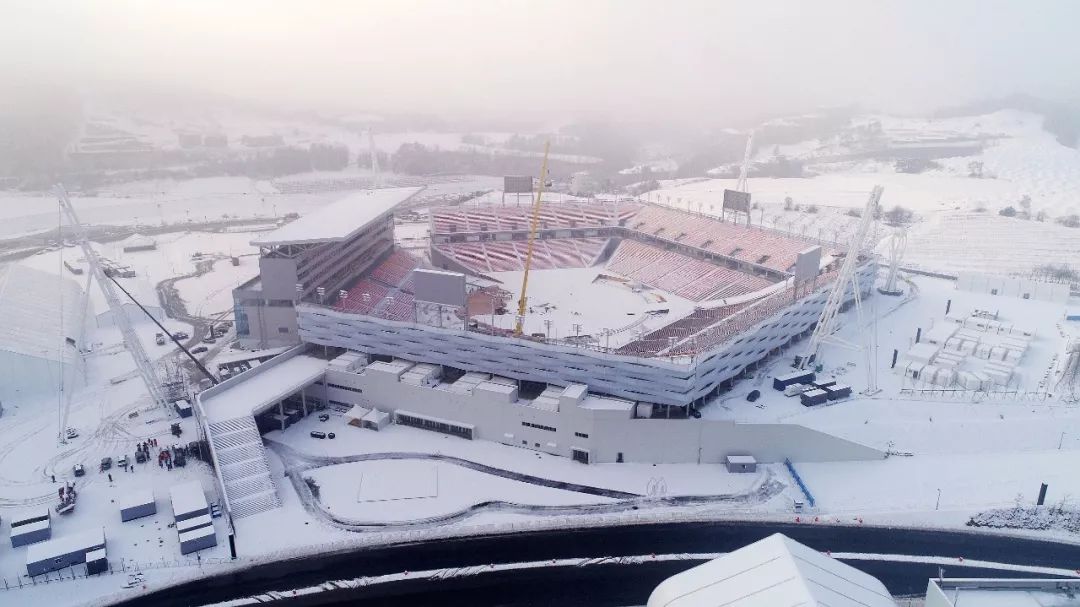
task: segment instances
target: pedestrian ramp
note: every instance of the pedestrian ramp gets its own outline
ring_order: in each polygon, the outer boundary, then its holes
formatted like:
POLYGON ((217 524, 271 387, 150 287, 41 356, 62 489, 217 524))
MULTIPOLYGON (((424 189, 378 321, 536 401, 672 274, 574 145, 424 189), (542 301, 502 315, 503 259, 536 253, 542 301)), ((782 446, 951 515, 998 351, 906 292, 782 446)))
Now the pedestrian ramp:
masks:
POLYGON ((213 446, 231 516, 235 518, 241 518, 280 507, 281 503, 274 484, 260 433, 252 415, 209 423, 210 440, 213 446))

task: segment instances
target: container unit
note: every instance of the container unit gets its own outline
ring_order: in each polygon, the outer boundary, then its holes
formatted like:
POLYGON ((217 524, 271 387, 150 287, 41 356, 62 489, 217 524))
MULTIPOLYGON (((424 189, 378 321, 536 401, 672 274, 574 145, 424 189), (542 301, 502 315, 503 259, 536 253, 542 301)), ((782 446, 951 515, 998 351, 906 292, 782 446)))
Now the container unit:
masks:
POLYGON ((10 521, 10 540, 13 548, 47 540, 51 538, 50 512, 46 509, 36 511, 26 512, 13 516, 10 521))
POLYGON ((180 550, 182 555, 213 547, 217 545, 216 534, 215 530, 213 526, 208 526, 190 530, 179 534, 180 550))
POLYGON ((779 391, 783 391, 789 386, 796 384, 808 384, 814 381, 816 375, 811 371, 797 371, 785 375, 774 377, 773 388, 779 391))
POLYGON ((757 463, 755 457, 748 455, 730 455, 726 457, 726 468, 729 473, 749 473, 756 472, 757 463))
POLYGON ((44 520, 38 520, 17 526, 11 527, 10 539, 12 547, 18 547, 48 540, 51 538, 51 523, 49 518, 44 520))
POLYGON ((85 561, 86 563, 87 575, 93 575, 107 572, 109 569, 105 547, 99 549, 87 552, 85 561))
POLYGON ((28 547, 26 555, 26 565, 28 575, 33 576, 39 575, 85 562, 88 554, 105 548, 105 538, 103 528, 93 529, 35 544, 28 547))
POLYGON ((213 525, 211 515, 207 514, 176 522, 176 529, 179 534, 213 525))
POLYGON ((177 522, 209 513, 209 509, 202 486, 200 481, 196 480, 173 486, 170 490, 171 503, 174 517, 177 522))
POLYGON ((156 514, 156 501, 152 490, 146 490, 129 493, 120 500, 120 513, 122 522, 124 522, 156 514))
POLYGON ((827 389, 827 399, 831 401, 851 396, 852 392, 852 388, 848 385, 834 384, 827 389))
POLYGON ((825 390, 815 389, 803 393, 800 397, 802 406, 813 406, 822 404, 826 402, 828 398, 828 394, 825 390))
POLYGON ((186 400, 182 399, 174 402, 173 405, 174 409, 181 418, 186 418, 192 416, 192 409, 191 404, 186 400))

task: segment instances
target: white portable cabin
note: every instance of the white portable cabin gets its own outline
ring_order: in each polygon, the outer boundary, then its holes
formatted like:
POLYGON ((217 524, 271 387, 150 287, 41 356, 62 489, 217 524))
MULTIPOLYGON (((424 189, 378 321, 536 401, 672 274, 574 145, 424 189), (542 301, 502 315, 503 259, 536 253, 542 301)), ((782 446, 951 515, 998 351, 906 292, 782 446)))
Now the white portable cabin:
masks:
POLYGON ((120 509, 121 521, 124 522, 156 514, 157 511, 155 497, 151 489, 129 493, 120 499, 120 509))
POLYGON ((54 539, 29 546, 26 555, 26 564, 28 575, 33 576, 39 575, 85 562, 87 554, 105 548, 105 538, 103 528, 98 528, 54 539))
POLYGON ((51 522, 48 517, 43 520, 36 520, 16 526, 12 526, 10 532, 10 540, 13 548, 27 545, 48 540, 51 538, 51 522))
POLYGON ((213 526, 208 527, 202 527, 184 532, 179 534, 180 550, 182 554, 187 554, 212 547, 217 546, 216 533, 213 526))
POLYGON ((180 521, 176 522, 176 529, 179 535, 189 531, 213 525, 212 519, 211 515, 207 514, 205 515, 201 515, 180 521))
POLYGON ((10 519, 10 540, 13 548, 47 540, 51 537, 51 517, 49 509, 41 509, 17 514, 10 519))
POLYGON ((204 514, 209 514, 209 509, 202 486, 201 481, 196 480, 173 486, 170 490, 171 503, 175 520, 180 521, 204 514))
POLYGON ((905 358, 908 360, 925 364, 932 363, 938 352, 939 347, 933 344, 923 343, 919 343, 912 346, 905 354, 905 358))
POLYGON ((358 427, 363 427, 363 418, 370 413, 371 409, 367 407, 358 404, 352 406, 343 416, 346 422, 346 424, 358 427))
POLYGON ((939 323, 927 331, 923 336, 924 341, 931 344, 941 345, 945 345, 947 341, 955 335, 959 328, 957 325, 950 323, 939 323))

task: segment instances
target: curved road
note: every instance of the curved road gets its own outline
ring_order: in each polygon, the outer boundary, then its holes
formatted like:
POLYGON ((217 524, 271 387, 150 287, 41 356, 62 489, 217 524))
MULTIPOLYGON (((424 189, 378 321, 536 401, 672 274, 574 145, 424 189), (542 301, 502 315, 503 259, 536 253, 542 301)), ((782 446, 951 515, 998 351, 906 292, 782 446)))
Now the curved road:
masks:
MULTIPOLYGON (((876 553, 957 558, 955 566, 946 567, 947 577, 988 575, 992 573, 963 567, 958 557, 1021 565, 1053 567, 1074 570, 1080 567, 1080 545, 985 534, 859 526, 804 525, 757 522, 724 522, 720 523, 667 524, 521 533, 441 540, 388 546, 266 564, 156 592, 121 604, 163 607, 206 604, 273 591, 282 591, 316 585, 328 580, 465 566, 588 557, 597 558, 626 555, 729 552, 779 531, 821 552, 876 553)), ((578 599, 560 604, 600 605, 615 604, 643 604, 654 585, 667 576, 695 565, 694 560, 651 565, 611 566, 611 570, 531 570, 453 580, 414 582, 398 586, 397 602, 378 599, 369 604, 414 604, 440 585, 471 584, 456 590, 477 600, 502 580, 506 594, 498 595, 500 604, 548 604, 552 592, 567 592, 578 599), (611 595, 596 591, 606 587, 611 595), (537 595, 526 589, 535 586, 537 595)), ((851 561, 852 565, 879 577, 894 594, 913 594, 925 590, 927 579, 938 572, 934 565, 851 561)), ((361 599, 353 593, 347 598, 331 593, 281 603, 312 605, 361 599)), ((257 542, 257 538, 237 537, 239 551, 242 555, 245 541, 257 542)), ((1025 577, 1009 572, 1008 577, 1025 577)))

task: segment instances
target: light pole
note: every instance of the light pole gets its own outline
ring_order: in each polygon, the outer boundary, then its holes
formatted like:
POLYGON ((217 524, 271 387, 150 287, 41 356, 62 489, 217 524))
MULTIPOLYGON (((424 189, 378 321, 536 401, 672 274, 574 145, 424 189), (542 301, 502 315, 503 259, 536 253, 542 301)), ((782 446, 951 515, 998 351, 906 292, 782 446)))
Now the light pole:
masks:
POLYGON ((941 490, 939 487, 937 490, 937 500, 935 506, 935 510, 938 510, 940 505, 941 494, 941 490))
POLYGON ((1058 450, 1061 450, 1062 448, 1064 437, 1066 433, 1064 430, 1061 434, 1059 439, 1058 450))

